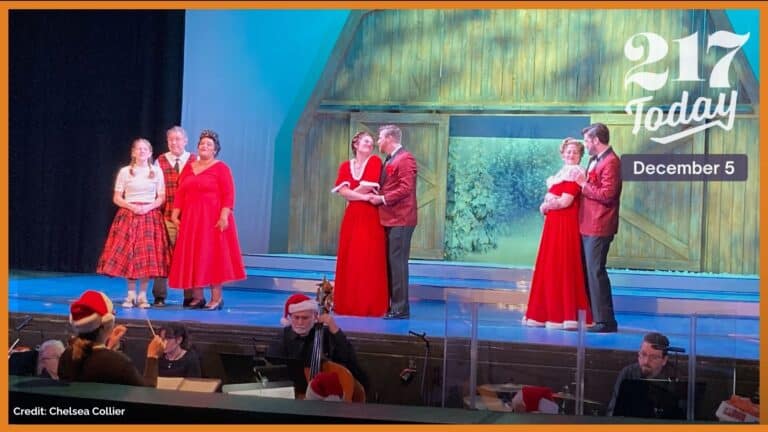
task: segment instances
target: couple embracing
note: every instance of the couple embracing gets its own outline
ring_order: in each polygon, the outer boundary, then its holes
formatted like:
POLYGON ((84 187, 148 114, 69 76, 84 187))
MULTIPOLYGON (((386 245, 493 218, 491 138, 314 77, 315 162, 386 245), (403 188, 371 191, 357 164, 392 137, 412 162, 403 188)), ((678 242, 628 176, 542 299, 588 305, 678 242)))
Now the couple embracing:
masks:
POLYGON ((384 163, 373 151, 374 141, 373 136, 367 132, 358 132, 351 141, 352 159, 341 163, 333 192, 342 196, 348 203, 341 223, 336 268, 334 296, 335 310, 338 314, 345 315, 380 317, 387 319, 408 319, 410 315, 408 296, 408 266, 411 238, 417 223, 417 205, 416 198, 417 164, 414 156, 401 145, 402 131, 396 125, 386 125, 379 128, 378 149, 386 157, 384 163))

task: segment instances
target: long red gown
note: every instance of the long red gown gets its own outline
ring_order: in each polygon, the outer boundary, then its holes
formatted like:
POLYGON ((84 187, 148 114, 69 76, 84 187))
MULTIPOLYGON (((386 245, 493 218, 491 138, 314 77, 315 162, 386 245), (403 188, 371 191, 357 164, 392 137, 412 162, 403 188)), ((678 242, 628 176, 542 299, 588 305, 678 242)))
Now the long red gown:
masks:
POLYGON ((578 218, 580 187, 574 181, 562 181, 551 186, 549 192, 558 196, 567 193, 574 196, 572 204, 568 207, 547 212, 544 223, 540 244, 533 275, 527 310, 523 321, 526 325, 574 329, 577 325, 579 308, 586 310, 586 324, 592 324, 593 320, 585 286, 585 278, 582 265, 582 254, 578 218))
POLYGON ((192 169, 192 164, 186 164, 180 175, 173 207, 181 210, 180 215, 181 222, 173 254, 168 282, 169 287, 187 289, 209 287, 207 286, 246 279, 234 217, 234 183, 229 166, 219 161, 197 174, 192 169), (228 226, 223 232, 215 226, 220 216, 220 212, 223 207, 231 208, 228 226))
MULTIPOLYGON (((377 317, 383 316, 388 308, 388 302, 386 246, 386 238, 384 228, 380 225, 377 207, 365 201, 350 201, 347 206, 341 223, 337 256, 334 292, 335 313, 343 315, 368 316, 377 317)), ((362 174, 357 179, 353 176, 350 160, 340 164, 334 192, 344 185, 354 190, 363 181, 378 183, 382 165, 381 159, 375 155, 371 155, 365 164, 362 174)))

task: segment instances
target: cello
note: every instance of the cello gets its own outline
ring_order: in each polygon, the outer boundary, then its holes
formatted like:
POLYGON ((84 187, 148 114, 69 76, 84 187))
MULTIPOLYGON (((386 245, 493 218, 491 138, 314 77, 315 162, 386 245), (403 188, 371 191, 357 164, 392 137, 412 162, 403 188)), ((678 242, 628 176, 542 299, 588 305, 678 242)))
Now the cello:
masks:
MULTIPOLYGON (((315 376, 321 372, 333 372, 338 376, 343 392, 343 400, 347 402, 365 402, 366 398, 364 387, 360 383, 345 366, 324 357, 323 352, 323 346, 325 330, 324 328, 325 324, 318 322, 315 325, 315 329, 310 367, 305 368, 305 375, 308 385, 315 376)), ((318 284, 317 297, 316 297, 319 307, 319 315, 330 313, 333 309, 333 286, 324 276, 322 282, 318 284)))

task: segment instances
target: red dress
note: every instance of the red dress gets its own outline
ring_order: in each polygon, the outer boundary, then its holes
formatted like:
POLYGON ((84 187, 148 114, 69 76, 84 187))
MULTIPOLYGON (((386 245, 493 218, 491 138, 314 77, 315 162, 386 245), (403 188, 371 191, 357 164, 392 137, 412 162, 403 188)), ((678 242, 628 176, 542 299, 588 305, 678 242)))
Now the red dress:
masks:
POLYGON ((191 163, 186 165, 180 175, 178 188, 173 205, 180 210, 180 218, 181 222, 172 258, 168 285, 174 288, 192 289, 246 279, 234 218, 234 184, 229 166, 219 161, 197 174, 193 172, 191 163), (231 208, 228 227, 222 232, 216 226, 222 207, 231 208))
POLYGON ((549 193, 559 196, 565 193, 575 196, 572 204, 568 207, 547 212, 544 223, 540 244, 533 275, 527 310, 523 320, 526 325, 576 329, 579 309, 586 309, 586 324, 592 324, 593 320, 587 296, 582 260, 581 242, 578 219, 580 187, 574 181, 561 181, 550 186, 549 193))
MULTIPOLYGON (((385 230, 380 224, 377 207, 365 201, 349 201, 341 223, 337 256, 334 293, 335 312, 342 315, 370 316, 377 317, 383 316, 388 308, 387 270, 385 230)), ((353 177, 350 160, 341 163, 333 192, 338 191, 343 184, 354 190, 359 186, 361 181, 378 184, 382 163, 378 156, 373 155, 365 162, 362 175, 357 178, 353 177)))

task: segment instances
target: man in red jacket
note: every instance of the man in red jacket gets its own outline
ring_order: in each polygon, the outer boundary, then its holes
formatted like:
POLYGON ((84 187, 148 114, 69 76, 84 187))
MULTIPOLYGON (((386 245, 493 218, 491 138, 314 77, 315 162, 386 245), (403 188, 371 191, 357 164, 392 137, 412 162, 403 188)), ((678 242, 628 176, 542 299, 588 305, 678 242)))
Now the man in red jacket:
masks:
POLYGON ((372 195, 371 202, 379 207, 379 218, 387 233, 388 282, 390 302, 390 308, 384 319, 408 319, 410 314, 408 296, 409 271, 408 266, 411 238, 417 223, 417 202, 416 198, 417 164, 415 158, 401 144, 402 133, 399 127, 392 125, 386 125, 379 128, 378 144, 380 152, 387 155, 382 170, 379 195, 372 195))
POLYGON ((622 188, 620 159, 609 144, 609 128, 601 123, 595 123, 582 130, 585 146, 590 156, 586 175, 576 180, 582 188, 579 216, 579 222, 583 248, 589 297, 595 324, 587 331, 601 333, 612 333, 617 331, 617 323, 614 314, 610 281, 606 269, 606 262, 610 245, 618 229, 620 196, 622 188))

